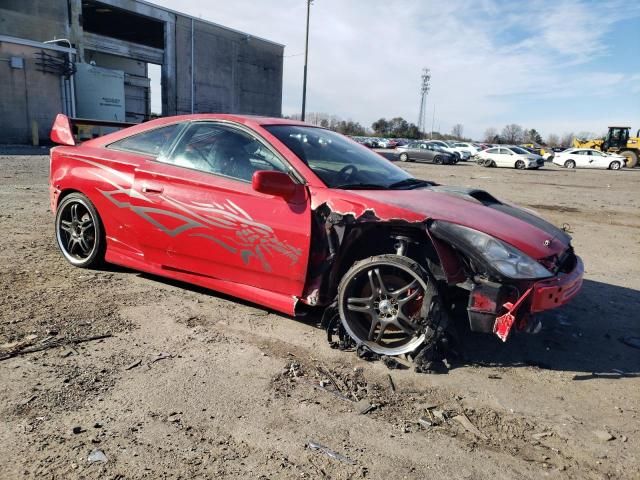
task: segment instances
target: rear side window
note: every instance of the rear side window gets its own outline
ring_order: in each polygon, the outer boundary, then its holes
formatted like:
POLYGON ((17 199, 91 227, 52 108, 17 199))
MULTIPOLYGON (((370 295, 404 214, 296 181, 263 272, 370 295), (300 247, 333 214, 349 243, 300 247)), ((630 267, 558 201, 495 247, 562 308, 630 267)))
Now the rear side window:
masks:
POLYGON ((124 150, 156 157, 167 152, 177 134, 181 129, 183 124, 179 123, 157 128, 149 131, 134 135, 113 143, 109 145, 109 148, 124 150))

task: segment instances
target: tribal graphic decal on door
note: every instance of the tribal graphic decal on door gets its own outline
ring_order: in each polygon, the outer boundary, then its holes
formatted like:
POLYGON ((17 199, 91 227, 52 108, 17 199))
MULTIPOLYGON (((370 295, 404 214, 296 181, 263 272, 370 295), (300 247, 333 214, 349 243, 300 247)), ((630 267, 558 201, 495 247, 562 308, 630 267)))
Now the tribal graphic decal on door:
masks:
MULTIPOLYGON (((232 254, 239 255, 247 265, 254 256, 266 272, 272 271, 268 258, 276 254, 284 255, 294 266, 298 261, 303 251, 279 240, 271 227, 255 221, 248 213, 229 199, 221 203, 216 202, 209 204, 197 202, 186 203, 162 194, 157 197, 174 206, 181 213, 153 206, 153 202, 143 194, 122 186, 103 175, 93 172, 97 177, 113 186, 114 190, 97 190, 118 208, 127 208, 172 238, 183 234, 194 237, 202 237, 218 245, 232 254), (180 225, 170 228, 158 220, 158 216, 164 216, 181 221, 180 225), (148 202, 150 206, 132 205, 130 201, 118 200, 117 196, 133 197, 148 202)), ((111 173, 117 177, 124 178, 128 176, 99 163, 84 159, 76 159, 91 164, 111 173)))

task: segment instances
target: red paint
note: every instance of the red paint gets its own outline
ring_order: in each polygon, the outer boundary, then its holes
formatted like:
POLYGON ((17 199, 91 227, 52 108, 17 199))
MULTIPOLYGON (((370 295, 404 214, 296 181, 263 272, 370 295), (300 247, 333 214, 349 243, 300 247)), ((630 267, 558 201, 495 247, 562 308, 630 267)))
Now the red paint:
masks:
POLYGON ((54 143, 71 146, 75 145, 75 140, 73 136, 69 118, 62 114, 58 114, 55 120, 50 133, 50 138, 54 143))
POLYGON ((501 316, 497 317, 493 329, 494 333, 505 343, 515 322, 517 313, 518 313, 520 308, 532 292, 532 288, 530 288, 514 303, 508 302, 504 304, 504 308, 506 308, 507 312, 501 316))

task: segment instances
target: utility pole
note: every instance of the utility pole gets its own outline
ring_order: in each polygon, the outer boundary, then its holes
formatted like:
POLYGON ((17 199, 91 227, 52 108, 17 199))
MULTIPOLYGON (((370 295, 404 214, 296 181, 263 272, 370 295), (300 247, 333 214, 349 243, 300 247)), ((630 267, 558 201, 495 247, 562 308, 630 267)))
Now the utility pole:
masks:
POLYGON ((304 69, 303 86, 302 108, 301 115, 301 120, 305 122, 306 100, 307 76, 308 53, 309 35, 309 30, 310 8, 313 0, 307 0, 306 32, 305 53, 304 69))
POLYGON ((426 98, 428 93, 430 89, 430 81, 431 77, 429 68, 424 67, 421 77, 421 97, 420 110, 418 122, 418 127, 420 134, 424 133, 426 125, 425 126, 426 106, 426 98))

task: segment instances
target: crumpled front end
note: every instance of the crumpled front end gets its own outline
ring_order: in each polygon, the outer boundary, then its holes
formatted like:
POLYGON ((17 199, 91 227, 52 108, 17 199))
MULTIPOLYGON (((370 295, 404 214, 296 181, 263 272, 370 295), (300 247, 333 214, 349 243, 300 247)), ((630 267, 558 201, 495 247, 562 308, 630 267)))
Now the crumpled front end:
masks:
POLYGON ((541 326, 533 314, 564 305, 577 295, 582 285, 584 270, 583 262, 574 252, 568 240, 564 249, 541 258, 534 258, 499 239, 476 230, 445 222, 433 222, 430 227, 430 233, 435 237, 446 242, 452 248, 464 267, 466 280, 457 284, 470 292, 467 309, 471 331, 495 334, 505 342, 512 330, 536 333, 541 326))

